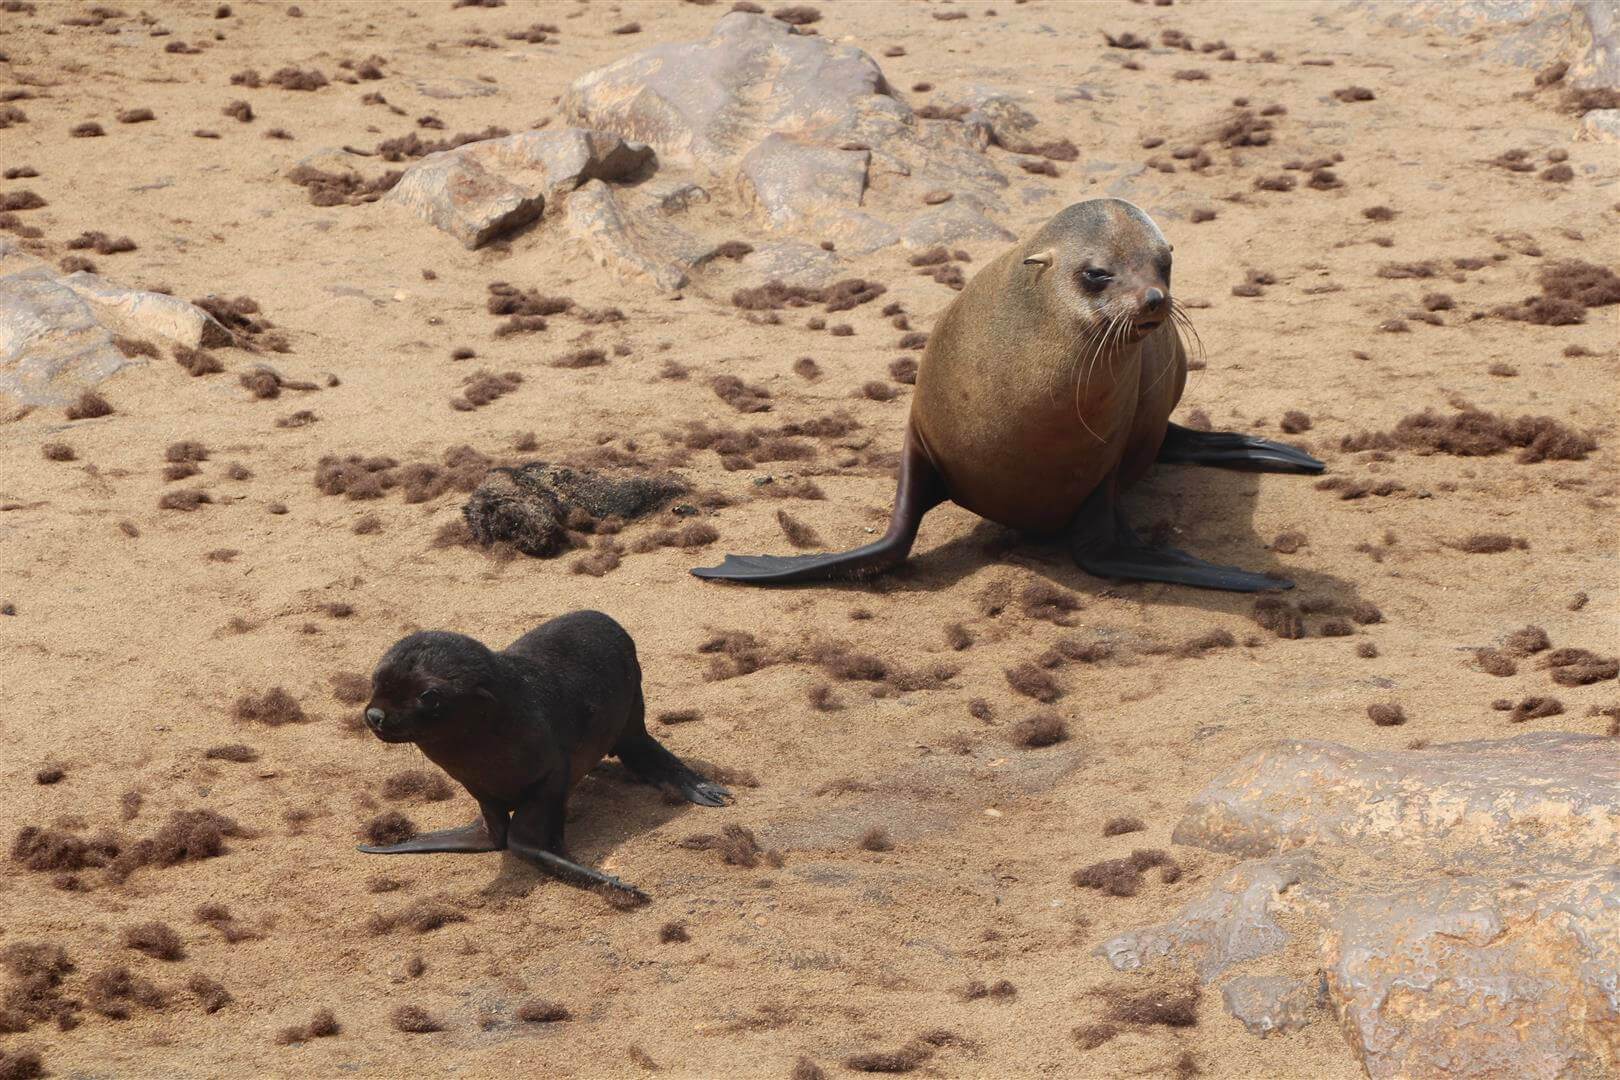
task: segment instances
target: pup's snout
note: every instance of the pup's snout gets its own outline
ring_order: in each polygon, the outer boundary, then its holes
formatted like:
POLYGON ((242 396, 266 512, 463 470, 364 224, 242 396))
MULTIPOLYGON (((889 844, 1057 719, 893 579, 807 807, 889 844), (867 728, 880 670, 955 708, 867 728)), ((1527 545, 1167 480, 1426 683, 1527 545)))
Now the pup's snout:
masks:
POLYGON ((369 707, 364 714, 364 718, 368 726, 375 732, 380 733, 388 716, 383 709, 376 707, 369 707))

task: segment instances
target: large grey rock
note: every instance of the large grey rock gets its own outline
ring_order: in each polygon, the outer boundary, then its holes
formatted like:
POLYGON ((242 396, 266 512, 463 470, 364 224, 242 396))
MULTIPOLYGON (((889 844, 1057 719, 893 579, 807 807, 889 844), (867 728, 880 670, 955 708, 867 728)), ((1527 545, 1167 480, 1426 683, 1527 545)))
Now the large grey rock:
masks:
POLYGON ((1252 857, 1221 875, 1213 889, 1161 924, 1109 939, 1098 950, 1119 970, 1138 970, 1164 963, 1191 964, 1206 983, 1221 982, 1229 1011, 1257 1032, 1309 1023, 1313 971, 1300 971, 1301 957, 1313 957, 1349 1043, 1371 1077, 1607 1076, 1620 1058, 1620 742, 1593 736, 1534 733, 1512 739, 1452 744, 1417 751, 1373 752, 1315 742, 1287 741, 1257 752, 1208 786, 1175 829, 1175 841, 1252 857))
POLYGON ((1576 862, 1616 848, 1620 807, 1620 743, 1548 732, 1514 738, 1433 746, 1421 751, 1365 751, 1331 743, 1303 740, 1278 743, 1222 774, 1194 800, 1173 833, 1172 841, 1241 856, 1267 855, 1323 842, 1425 848, 1441 844, 1537 855, 1555 852, 1576 862))
POLYGON ((646 282, 665 292, 685 286, 689 270, 711 259, 717 245, 702 240, 678 228, 663 215, 649 209, 639 213, 623 204, 615 190, 600 180, 590 180, 567 198, 560 221, 563 229, 592 260, 629 280, 646 282))
POLYGON ((569 128, 531 131, 502 138, 482 140, 428 156, 410 167, 382 201, 399 206, 449 233, 471 249, 540 217, 549 203, 589 180, 620 180, 640 172, 653 156, 650 148, 603 132, 569 128))
POLYGON ((770 227, 788 226, 819 215, 824 209, 858 205, 865 190, 870 152, 797 143, 779 134, 768 135, 741 160, 738 176, 740 190, 770 227))
POLYGON ((1000 244, 1009 243, 1016 239, 1016 234, 993 221, 980 210, 965 200, 958 198, 935 209, 918 213, 907 221, 901 231, 902 242, 908 247, 925 248, 937 245, 951 245, 968 243, 985 244, 1000 244))
POLYGON ((200 308, 171 296, 122 287, 91 273, 62 274, 0 239, 0 396, 18 406, 50 406, 68 403, 86 389, 138 360, 126 356, 113 344, 116 336, 195 347, 225 343, 230 334, 200 308))
POLYGON ((1565 83, 1577 87, 1620 87, 1620 21, 1613 0, 1448 0, 1419 0, 1395 6, 1370 0, 1358 0, 1352 8, 1406 30, 1437 31, 1456 38, 1473 37, 1483 40, 1487 58, 1526 68, 1540 68, 1562 59, 1570 64, 1565 83))
POLYGON ((975 191, 991 206, 1007 183, 959 122, 922 120, 893 92, 875 61, 862 50, 815 35, 795 34, 783 21, 736 11, 721 18, 703 41, 661 44, 580 77, 559 104, 568 122, 616 133, 655 147, 662 167, 684 167, 741 192, 766 227, 812 236, 820 220, 862 207, 867 190, 880 186, 914 206, 924 191, 940 186, 975 191))

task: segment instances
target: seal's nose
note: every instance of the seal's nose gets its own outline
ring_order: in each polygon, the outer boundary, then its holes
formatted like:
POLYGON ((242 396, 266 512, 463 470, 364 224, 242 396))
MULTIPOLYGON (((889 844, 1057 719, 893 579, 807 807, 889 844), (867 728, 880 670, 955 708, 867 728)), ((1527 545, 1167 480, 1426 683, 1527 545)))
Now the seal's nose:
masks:
POLYGON ((364 714, 364 718, 367 723, 374 731, 379 730, 386 718, 386 713, 381 708, 375 707, 371 707, 366 710, 364 714))
POLYGON ((1157 288, 1149 288, 1144 294, 1141 302, 1142 310, 1145 314, 1158 314, 1164 306, 1166 299, 1164 292, 1157 288))

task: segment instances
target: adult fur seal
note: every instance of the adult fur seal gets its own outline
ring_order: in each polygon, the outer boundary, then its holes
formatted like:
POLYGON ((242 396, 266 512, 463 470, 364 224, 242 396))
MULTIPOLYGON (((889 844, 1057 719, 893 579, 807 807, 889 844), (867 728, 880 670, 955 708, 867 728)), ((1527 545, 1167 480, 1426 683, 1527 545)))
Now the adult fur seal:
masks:
POLYGON ((902 453, 897 494, 888 531, 872 544, 839 553, 798 556, 727 556, 720 566, 692 570, 699 577, 763 584, 793 583, 875 573, 905 560, 925 512, 947 499, 1003 525, 1035 533, 1066 533, 1077 565, 1098 577, 1171 582, 1240 592, 1290 587, 1292 583, 1208 562, 1173 549, 1149 546, 1132 531, 1119 508, 1119 496, 1156 461, 1263 471, 1317 473, 1324 464, 1293 447, 1233 433, 1195 431, 1168 422, 1184 388, 1187 364, 1180 328, 1187 319, 1170 294, 1171 248, 1148 214, 1124 200, 1102 199, 1072 204, 978 273, 939 317, 921 361, 902 453))
POLYGON ((581 882, 606 885, 645 897, 640 889, 569 859, 563 841, 566 801, 575 784, 606 754, 616 755, 632 773, 649 782, 674 786, 690 803, 725 806, 731 793, 690 769, 646 732, 640 670, 632 637, 615 620, 597 611, 576 611, 541 624, 498 653, 466 635, 434 631, 410 634, 388 649, 372 676, 373 694, 364 714, 367 725, 384 743, 413 742, 478 800, 483 820, 463 827, 422 834, 395 845, 359 847, 366 853, 487 852, 508 849, 549 873, 581 882))

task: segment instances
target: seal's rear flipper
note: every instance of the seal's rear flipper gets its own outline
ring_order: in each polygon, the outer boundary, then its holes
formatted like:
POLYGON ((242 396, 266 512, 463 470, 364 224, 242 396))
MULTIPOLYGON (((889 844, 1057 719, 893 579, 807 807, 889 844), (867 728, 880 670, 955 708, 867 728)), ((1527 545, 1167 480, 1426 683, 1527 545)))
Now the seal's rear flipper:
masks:
POLYGON ((1074 560, 1081 569, 1100 578, 1164 582, 1229 591, 1250 592, 1292 588, 1294 583, 1202 560, 1176 549, 1149 546, 1133 531, 1114 505, 1111 480, 1104 483, 1087 499, 1071 525, 1070 540, 1074 560))
POLYGON ((481 821, 466 826, 421 834, 402 842, 390 845, 358 845, 356 849, 364 853, 387 854, 430 853, 482 853, 500 850, 499 846, 492 842, 485 824, 481 821))
POLYGON ((723 786, 708 780, 693 770, 644 731, 624 738, 612 750, 632 773, 646 782, 661 786, 667 785, 679 791, 686 800, 698 805, 723 806, 735 802, 732 794, 723 786))
POLYGON ((1314 474, 1324 471, 1324 463, 1300 450, 1280 443, 1229 432, 1202 432, 1171 423, 1168 427, 1156 459, 1160 463, 1196 464, 1250 471, 1314 474))

